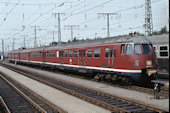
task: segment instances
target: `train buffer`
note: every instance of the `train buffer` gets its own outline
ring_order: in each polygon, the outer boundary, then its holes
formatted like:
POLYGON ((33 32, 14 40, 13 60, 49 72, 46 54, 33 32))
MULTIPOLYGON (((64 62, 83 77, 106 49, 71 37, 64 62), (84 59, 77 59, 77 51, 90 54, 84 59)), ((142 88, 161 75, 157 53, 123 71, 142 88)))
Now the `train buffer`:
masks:
POLYGON ((170 88, 168 87, 169 85, 169 81, 159 80, 153 80, 150 82, 154 83, 154 98, 156 99, 160 99, 160 97, 159 93, 161 89, 161 85, 162 86, 170 88))

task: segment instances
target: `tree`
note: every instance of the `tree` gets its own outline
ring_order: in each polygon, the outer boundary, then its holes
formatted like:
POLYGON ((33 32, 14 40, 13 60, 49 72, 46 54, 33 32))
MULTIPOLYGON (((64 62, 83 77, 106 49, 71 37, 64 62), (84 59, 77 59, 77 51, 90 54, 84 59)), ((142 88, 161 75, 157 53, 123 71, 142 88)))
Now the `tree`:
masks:
POLYGON ((166 26, 162 28, 161 27, 160 34, 164 34, 165 32, 165 34, 169 32, 167 32, 167 27, 166 26))

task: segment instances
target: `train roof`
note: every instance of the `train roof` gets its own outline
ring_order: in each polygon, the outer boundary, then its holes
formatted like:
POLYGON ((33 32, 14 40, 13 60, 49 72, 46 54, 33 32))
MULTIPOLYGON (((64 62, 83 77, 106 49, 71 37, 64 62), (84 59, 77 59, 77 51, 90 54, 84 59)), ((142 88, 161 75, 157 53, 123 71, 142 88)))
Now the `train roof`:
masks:
MULTIPOLYGON (((106 44, 121 43, 142 43, 140 42, 145 43, 151 43, 149 39, 148 39, 143 36, 135 36, 137 35, 133 36, 127 35, 125 36, 120 36, 105 38, 91 40, 81 41, 76 42, 64 43, 59 43, 56 45, 43 47, 33 48, 20 50, 16 50, 15 52, 19 52, 23 51, 21 52, 36 51, 42 51, 43 49, 47 50, 52 49, 63 49, 76 48, 80 48, 86 46, 94 46, 106 44)), ((14 52, 13 50, 12 52, 14 52)))
POLYGON ((159 35, 155 35, 147 37, 146 38, 150 40, 152 43, 153 44, 169 44, 169 33, 167 34, 159 35))

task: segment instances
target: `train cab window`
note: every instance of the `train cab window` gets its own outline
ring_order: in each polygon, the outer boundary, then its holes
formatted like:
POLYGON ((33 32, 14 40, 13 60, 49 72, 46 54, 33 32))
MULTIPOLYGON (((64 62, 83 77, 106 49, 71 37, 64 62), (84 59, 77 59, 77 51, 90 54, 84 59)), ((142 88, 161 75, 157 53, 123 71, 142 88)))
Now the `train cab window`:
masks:
POLYGON ((109 48, 105 48, 105 57, 108 58, 109 56, 109 48))
POLYGON ((149 47, 152 54, 154 54, 154 49, 152 45, 153 44, 149 44, 149 47))
POLYGON ((145 54, 149 54, 150 52, 149 51, 148 44, 142 44, 143 50, 144 55, 145 54))
POLYGON ((135 46, 135 54, 139 55, 142 54, 141 45, 139 44, 135 44, 134 48, 135 46))
POLYGON ((167 57, 168 55, 168 46, 160 46, 160 57, 167 57))
POLYGON ((92 57, 92 49, 87 49, 87 57, 92 57))
POLYGON ((70 57, 74 56, 71 54, 73 54, 71 49, 69 52, 69 57, 70 57))
POLYGON ((68 54, 67 50, 65 51, 64 52, 64 56, 67 57, 68 55, 66 54, 68 54))
POLYGON ((121 47, 121 54, 124 55, 125 53, 125 44, 122 44, 121 47))
POLYGON ((128 55, 133 54, 133 51, 132 44, 128 44, 126 50, 126 54, 128 55))
POLYGON ((96 49, 94 49, 94 57, 100 57, 100 49, 98 48, 96 49))
POLYGON ((78 51, 76 50, 74 50, 74 57, 76 58, 78 55, 78 51))

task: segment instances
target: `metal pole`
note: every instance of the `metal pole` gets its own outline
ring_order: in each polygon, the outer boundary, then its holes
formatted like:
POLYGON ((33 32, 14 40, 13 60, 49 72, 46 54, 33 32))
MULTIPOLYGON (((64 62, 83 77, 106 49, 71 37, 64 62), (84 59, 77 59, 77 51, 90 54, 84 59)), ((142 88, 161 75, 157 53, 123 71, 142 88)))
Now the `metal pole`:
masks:
POLYGON ((4 42, 2 38, 2 54, 4 57, 4 42))
POLYGON ((60 21, 60 13, 58 13, 58 42, 61 42, 61 34, 60 21))
POLYGON ((12 50, 16 49, 15 48, 15 41, 14 43, 15 39, 14 37, 13 39, 12 50))
POLYGON ((98 15, 106 16, 107 18, 107 37, 110 37, 110 28, 109 23, 110 25, 109 19, 111 15, 119 15, 116 13, 98 13, 98 15))
POLYGON ((34 47, 37 47, 37 43, 36 34, 36 27, 38 26, 34 26, 35 35, 34 42, 34 47))
POLYGON ((9 45, 6 47, 8 48, 7 52, 9 52, 9 45))
POLYGON ((25 41, 25 37, 24 35, 24 40, 23 44, 25 45, 22 46, 26 47, 25 41))
POLYGON ((73 26, 71 26, 71 41, 73 41, 73 26))
POLYGON ((107 14, 107 37, 110 37, 110 33, 109 22, 109 14, 107 14))

